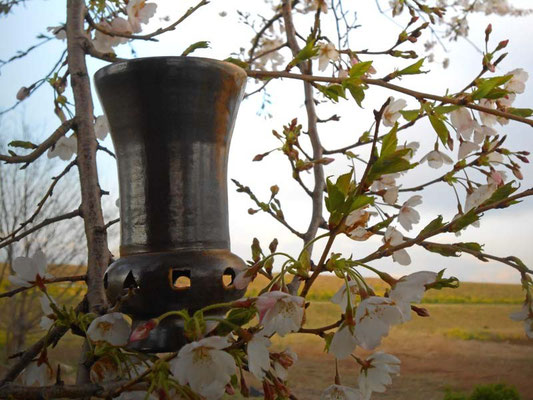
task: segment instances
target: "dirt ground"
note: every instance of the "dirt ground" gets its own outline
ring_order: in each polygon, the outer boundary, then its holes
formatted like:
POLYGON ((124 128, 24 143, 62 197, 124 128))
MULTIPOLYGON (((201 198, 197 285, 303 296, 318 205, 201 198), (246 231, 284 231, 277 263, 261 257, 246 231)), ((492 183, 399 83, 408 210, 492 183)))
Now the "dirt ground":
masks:
MULTIPOLYGON (((393 378, 393 383, 386 393, 373 395, 373 400, 442 400, 446 388, 469 391, 474 385, 501 382, 515 385, 524 400, 533 400, 533 344, 524 341, 519 343, 507 343, 471 340, 467 341, 430 335, 413 340, 398 335, 385 341, 382 351, 393 352, 401 361, 401 375, 393 378)), ((292 369, 290 379, 296 396, 300 399, 311 400, 320 398, 320 389, 333 383, 334 371, 334 361, 322 352, 322 344, 317 341, 314 345, 308 344, 303 348, 297 345, 293 346, 300 355, 300 359, 292 369)), ((357 366, 349 360, 344 360, 338 364, 343 384, 356 385, 357 366)))

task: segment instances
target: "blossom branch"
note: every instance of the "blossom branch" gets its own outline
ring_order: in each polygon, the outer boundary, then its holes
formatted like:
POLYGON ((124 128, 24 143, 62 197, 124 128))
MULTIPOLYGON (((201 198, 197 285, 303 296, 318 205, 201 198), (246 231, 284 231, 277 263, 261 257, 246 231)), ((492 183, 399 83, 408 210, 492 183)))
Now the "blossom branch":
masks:
MULTIPOLYGON (((71 282, 86 281, 86 275, 75 275, 77 276, 59 277, 47 279, 43 279, 43 283, 48 284, 66 282, 71 282)), ((15 289, 11 291, 0 293, 0 298, 11 297, 16 294, 30 289, 36 286, 32 286, 28 287, 22 287, 15 289)))
POLYGON ((14 163, 24 163, 28 164, 34 161, 38 158, 47 150, 51 147, 62 137, 67 133, 74 127, 75 127, 76 119, 74 118, 64 122, 44 141, 39 145, 31 152, 25 155, 0 155, 0 161, 4 161, 4 162, 9 164, 14 163))
MULTIPOLYGON (((369 85, 378 86, 382 87, 411 96, 419 100, 429 99, 441 102, 445 104, 451 104, 461 106, 485 113, 490 114, 507 119, 517 121, 533 127, 533 120, 496 109, 487 108, 476 104, 467 102, 465 99, 434 95, 409 89, 377 79, 361 78, 362 82, 369 85)), ((285 78, 301 80, 308 82, 321 82, 342 84, 343 80, 342 78, 315 76, 307 74, 298 74, 282 71, 264 71, 252 70, 247 72, 248 76, 255 78, 285 78)))
POLYGON ((210 0, 201 0, 198 4, 193 7, 189 8, 180 18, 170 25, 164 28, 160 28, 153 32, 148 34, 143 35, 139 35, 123 33, 110 30, 106 29, 99 25, 94 22, 94 21, 88 13, 86 13, 85 18, 91 27, 109 36, 116 37, 120 37, 137 40, 156 41, 155 37, 167 32, 175 30, 175 28, 200 8, 208 4, 210 0))
POLYGON ((425 241, 418 244, 427 249, 432 246, 436 246, 454 251, 458 253, 467 253, 477 258, 482 261, 486 262, 490 259, 508 265, 522 273, 528 273, 533 274, 533 270, 523 266, 516 262, 515 256, 501 257, 493 255, 480 251, 466 247, 454 244, 447 244, 425 241))
MULTIPOLYGON (((390 246, 385 249, 381 248, 361 259, 357 260, 358 263, 367 263, 374 260, 389 256, 396 251, 410 247, 416 244, 420 244, 428 238, 443 233, 452 231, 454 220, 453 220, 439 228, 423 234, 395 246, 390 246)), ((508 198, 476 208, 475 211, 478 215, 486 211, 493 209, 505 208, 511 205, 516 200, 533 195, 533 188, 530 188, 508 198)))

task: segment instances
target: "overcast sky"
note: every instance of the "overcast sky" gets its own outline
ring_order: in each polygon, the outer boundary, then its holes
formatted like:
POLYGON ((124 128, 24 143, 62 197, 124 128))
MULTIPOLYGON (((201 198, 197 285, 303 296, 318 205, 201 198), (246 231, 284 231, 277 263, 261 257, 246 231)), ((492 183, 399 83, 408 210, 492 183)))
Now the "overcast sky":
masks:
MULTIPOLYGON (((258 112, 263 102, 263 95, 257 95, 242 103, 233 136, 228 175, 251 187, 259 197, 268 200, 270 185, 277 184, 280 188, 279 196, 288 220, 299 230, 305 231, 310 211, 310 201, 297 185, 293 183, 287 163, 281 154, 274 153, 259 164, 250 162, 254 156, 278 146, 271 132, 296 117, 305 122, 302 83, 286 81, 270 83, 268 93, 271 102, 264 113, 258 112)), ((211 49, 197 51, 194 55, 222 59, 248 45, 252 33, 249 28, 239 24, 235 9, 270 12, 261 0, 214 1, 176 30, 163 36, 158 43, 138 43, 117 47, 118 56, 131 57, 133 48, 137 56, 179 55, 188 45, 200 40, 210 40, 211 49), (228 12, 224 18, 218 14, 222 11, 228 12)), ((446 237, 442 241, 475 241, 486 244, 485 251, 501 256, 516 255, 529 265, 533 264, 532 200, 526 199, 523 203, 510 209, 487 213, 479 229, 469 228, 460 238, 446 237)), ((65 2, 61 0, 34 0, 16 9, 14 13, 0 22, 0 59, 6 60, 17 51, 26 49, 34 43, 36 35, 46 31, 47 26, 57 25, 65 21, 65 2)), ((286 229, 267 216, 259 214, 249 217, 247 210, 252 204, 245 196, 235 193, 233 184, 229 182, 230 226, 233 252, 245 259, 249 258, 252 238, 257 236, 265 246, 276 236, 280 242, 280 249, 295 252, 299 251, 300 241, 287 233, 286 229)), ((443 95, 447 89, 458 90, 471 80, 480 70, 480 55, 469 42, 461 40, 455 43, 445 42, 446 51, 439 49, 435 59, 451 58, 450 67, 444 71, 438 63, 430 64, 431 74, 402 80, 399 84, 427 92, 443 95)), ((448 267, 448 273, 470 281, 518 282, 519 275, 508 267, 493 263, 483 263, 472 257, 443 258, 420 249, 409 249, 413 263, 408 267, 403 267, 388 260, 378 261, 374 266, 386 269, 394 275, 401 275, 422 269, 437 270, 448 267)), ((342 102, 338 108, 329 105, 319 106, 319 117, 326 118, 335 113, 342 116, 341 121, 319 126, 325 148, 334 148, 354 142, 368 127, 372 117, 371 110, 380 106, 389 95, 408 100, 409 108, 417 107, 412 99, 378 88, 368 90, 363 111, 351 101, 342 102)), ((494 26, 493 43, 510 38, 509 53, 498 74, 520 67, 533 74, 533 54, 531 48, 533 17, 512 18, 478 15, 471 19, 471 42, 482 48, 485 28, 490 21, 494 26)), ((0 111, 12 105, 19 88, 40 78, 51 69, 63 50, 66 43, 55 40, 37 49, 27 58, 4 66, 1 71, 0 111)), ((352 48, 381 50, 389 47, 401 29, 387 17, 379 14, 374 1, 368 0, 358 7, 358 23, 363 26, 355 31, 351 41, 352 48)), ((57 120, 52 111, 51 90, 43 88, 16 110, 44 139, 57 125, 57 120)), ((419 208, 423 219, 415 229, 420 229, 439 213, 449 220, 457 212, 453 192, 446 184, 438 184, 431 191, 423 192, 424 204, 419 208)), ((533 151, 533 129, 513 122, 498 131, 508 136, 507 149, 533 151)), ((115 161, 105 155, 99 155, 102 188, 111 192, 108 203, 111 214, 118 194, 115 161)), ((415 162, 432 149, 435 138, 432 128, 424 121, 401 135, 400 142, 416 140, 421 141, 421 148, 415 157, 415 162)), ((149 31, 166 22, 159 20, 168 15, 171 20, 196 3, 191 1, 159 0, 158 12, 145 31, 149 31)), ((375 237, 363 243, 341 238, 335 250, 358 258, 373 250, 381 239, 375 237)), ((443 175, 445 169, 431 170, 423 165, 399 182, 406 187, 443 175)), ((380 76, 409 63, 376 56, 374 62, 380 76)), ((533 107, 533 83, 528 83, 526 91, 515 103, 517 107, 533 107)), ((341 160, 327 167, 326 174, 331 175, 347 172, 349 163, 341 160)), ((533 170, 527 165, 522 168, 526 178, 522 183, 524 188, 533 186, 533 170)), ((89 65, 91 75, 106 63, 90 60, 89 65)), ((3 118, 4 127, 13 121, 13 114, 3 118)), ((102 110, 95 95, 96 115, 102 110)), ((118 238, 110 246, 116 254, 118 238)), ((111 148, 112 144, 108 137, 104 144, 111 148)), ((402 194, 399 201, 404 201, 410 196, 402 194)), ((300 25, 301 32, 307 32, 307 27, 300 25)), ((529 3, 516 0, 517 5, 529 3)), ((250 80, 249 90, 255 86, 250 80)), ((317 245, 315 255, 321 249, 317 245)))

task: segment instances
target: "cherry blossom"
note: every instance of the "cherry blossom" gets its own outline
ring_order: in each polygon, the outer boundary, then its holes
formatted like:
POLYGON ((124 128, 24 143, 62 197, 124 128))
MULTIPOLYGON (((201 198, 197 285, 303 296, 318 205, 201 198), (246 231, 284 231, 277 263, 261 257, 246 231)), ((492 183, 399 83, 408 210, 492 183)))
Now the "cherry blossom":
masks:
MULTIPOLYGON (((383 240, 386 245, 392 246, 396 246, 401 244, 405 242, 402 235, 395 227, 389 226, 386 231, 383 240)), ((405 249, 399 249, 394 252, 392 256, 393 260, 398 263, 402 265, 409 265, 411 262, 410 256, 405 249)))
POLYGON ((529 74, 521 68, 519 68, 508 72, 506 75, 512 75, 511 79, 505 83, 504 88, 506 90, 515 93, 524 93, 525 89, 525 82, 528 80, 529 74))
POLYGON ((467 212, 474 208, 476 208, 479 206, 491 197, 497 189, 497 185, 488 184, 484 185, 481 185, 472 191, 472 193, 467 194, 465 205, 465 212, 467 212))
POLYGON ((394 174, 387 174, 382 176, 377 180, 372 183, 371 189, 375 192, 381 191, 385 191, 383 198, 386 203, 392 205, 396 203, 398 196, 398 192, 399 188, 396 185, 396 179, 400 176, 399 172, 394 174))
POLYGON ((407 102, 403 99, 394 100, 394 97, 390 97, 390 102, 384 109, 382 118, 384 126, 392 127, 401 116, 400 111, 407 106, 407 102))
POLYGON ((257 273, 255 273, 249 269, 245 269, 237 274, 233 282, 234 287, 239 290, 242 290, 247 288, 247 287, 252 281, 255 277, 257 273))
POLYGON ((502 107, 511 107, 516 99, 516 94, 512 93, 509 93, 504 96, 500 98, 497 100, 497 104, 502 107))
POLYGON ((510 318, 516 321, 523 321, 526 334, 528 338, 533 339, 533 311, 530 306, 526 302, 520 311, 510 314, 510 318))
POLYGON ((470 112, 466 108, 462 107, 451 112, 450 115, 451 122, 454 127, 457 131, 458 138, 461 137, 468 140, 471 136, 475 126, 475 123, 470 112))
POLYGON ((479 125, 476 121, 476 125, 474 129, 474 143, 480 144, 484 141, 487 136, 492 136, 497 135, 497 131, 494 129, 488 126, 484 125, 479 125))
POLYGON ((402 227, 408 231, 412 229, 412 224, 417 224, 420 220, 420 214, 412 207, 422 204, 422 196, 416 195, 408 199, 402 206, 398 215, 398 221, 402 227))
POLYGON ((276 376, 283 381, 286 381, 288 377, 288 368, 292 366, 298 359, 298 357, 296 353, 291 350, 293 349, 287 348, 282 352, 278 354, 274 361, 273 365, 273 369, 275 376, 276 376))
POLYGON ((372 350, 380 344, 382 337, 387 336, 391 325, 398 324, 403 321, 403 317, 402 313, 393 300, 389 298, 375 296, 371 296, 363 300, 357 308, 355 318, 356 323, 354 333, 359 345, 365 349, 372 350))
MULTIPOLYGON (((342 285, 336 293, 335 293, 331 299, 332 302, 339 305, 343 311, 348 307, 348 293, 346 285, 342 285)), ((350 296, 350 303, 352 307, 355 305, 355 298, 359 291, 359 288, 356 281, 352 280, 348 281, 348 285, 350 296)))
POLYGON ((318 67, 320 71, 324 71, 327 67, 330 61, 338 61, 340 56, 334 45, 329 42, 328 43, 320 45, 318 51, 319 67, 318 67))
POLYGON ((109 128, 107 118, 103 115, 96 117, 94 126, 95 136, 100 140, 104 140, 107 136, 109 132, 109 128))
MULTIPOLYGON (((127 42, 129 38, 108 35, 96 29, 94 39, 92 42, 96 50, 105 53, 114 52, 113 47, 127 42)), ((119 17, 115 17, 109 24, 107 21, 103 21, 98 25, 105 30, 123 34, 132 34, 132 28, 130 23, 123 18, 119 17)))
POLYGON ((67 38, 66 35, 66 29, 64 25, 60 25, 58 26, 53 26, 47 27, 47 31, 52 33, 55 37, 56 39, 60 40, 64 40, 67 38))
POLYGON ((49 366, 47 362, 39 359, 39 360, 30 363, 24 370, 21 375, 21 379, 23 384, 27 386, 38 386, 38 387, 50 385, 54 383, 54 373, 53 369, 49 366))
POLYGON ((347 235, 354 240, 363 241, 369 238, 373 234, 365 229, 368 221, 372 215, 376 215, 376 213, 366 211, 365 208, 359 208, 359 209, 352 211, 346 218, 345 222, 347 235))
POLYGON ((421 301, 426 289, 425 285, 435 282, 437 275, 437 273, 429 271, 419 271, 401 278, 394 286, 389 293, 389 298, 393 300, 402 313, 404 322, 411 319, 411 303, 418 303, 421 301))
POLYGON ((150 18, 154 16, 157 8, 157 4, 153 3, 146 3, 146 0, 130 0, 128 4, 126 9, 128 17, 128 20, 133 32, 137 33, 142 31, 141 24, 147 24, 150 18))
POLYGON ((358 379, 358 384, 364 399, 370 399, 371 393, 374 392, 382 393, 386 390, 386 386, 392 383, 391 374, 399 374, 400 368, 400 361, 396 356, 381 352, 376 352, 369 357, 366 361, 370 365, 367 367, 363 367, 358 379))
POLYGON ((252 340, 249 341, 247 345, 248 365, 249 370, 258 380, 263 380, 268 370, 270 369, 270 356, 268 348, 271 344, 270 340, 261 334, 260 333, 253 336, 252 340))
POLYGON ((343 324, 335 333, 330 344, 329 349, 329 353, 333 354, 337 359, 345 359, 349 357, 353 352, 358 344, 357 339, 354 335, 353 328, 346 324, 343 324))
POLYGON ((407 160, 411 160, 412 158, 416 153, 420 146, 419 142, 413 141, 412 142, 406 143, 407 144, 397 146, 397 150, 402 150, 406 149, 410 150, 403 158, 407 160))
POLYGON ((453 164, 453 160, 447 155, 437 150, 433 150, 424 156, 419 162, 422 163, 427 161, 429 166, 432 168, 437 169, 441 167, 445 164, 449 165, 453 164))
POLYGON ((68 161, 77 151, 77 140, 75 134, 69 137, 63 136, 55 143, 54 147, 49 149, 47 155, 50 159, 55 157, 59 157, 62 161, 68 161))
POLYGON ((91 366, 90 373, 90 378, 91 382, 96 383, 109 382, 115 380, 119 377, 119 371, 117 365, 111 357, 104 357, 99 359, 91 366))
POLYGON ((363 400, 362 396, 359 390, 350 387, 334 384, 336 385, 332 385, 325 389, 321 396, 321 400, 363 400))
POLYGON ((274 333, 278 333, 281 337, 290 332, 298 331, 302 323, 304 312, 304 298, 298 296, 294 296, 281 291, 272 291, 263 294, 259 297, 256 303, 260 318, 260 322, 264 327, 263 331, 266 337, 274 333))
POLYGON ((278 49, 284 45, 284 41, 279 38, 270 39, 265 37, 261 42, 260 47, 260 54, 264 54, 254 61, 256 69, 265 70, 268 62, 270 62, 272 70, 277 70, 284 62, 284 58, 277 49, 278 49))
POLYGON ((15 287, 31 287, 38 281, 41 279, 48 279, 53 277, 46 272, 47 268, 47 262, 45 254, 41 250, 37 250, 32 257, 18 257, 12 262, 12 267, 14 274, 9 276, 8 279, 15 287))
POLYGON ((173 359, 170 363, 170 369, 173 374, 181 385, 189 384, 192 390, 210 400, 215 399, 220 399, 223 395, 225 391, 225 386, 231 381, 231 376, 235 373, 236 365, 232 355, 222 350, 230 346, 229 338, 217 336, 211 336, 195 342, 190 343, 181 348, 176 359, 173 359))
POLYGON ((462 141, 459 147, 458 154, 458 159, 463 159, 469 154, 474 151, 479 149, 480 148, 479 144, 477 144, 474 142, 466 141, 462 141))
POLYGON ((130 334, 130 326, 121 313, 114 312, 95 318, 88 327, 87 334, 88 338, 94 342, 103 341, 115 346, 122 346, 127 345, 130 334))
POLYGON ((48 330, 54 323, 54 319, 50 318, 50 317, 56 315, 51 307, 49 298, 45 295, 44 295, 40 297, 40 304, 44 315, 41 317, 40 324, 39 324, 42 329, 48 330))

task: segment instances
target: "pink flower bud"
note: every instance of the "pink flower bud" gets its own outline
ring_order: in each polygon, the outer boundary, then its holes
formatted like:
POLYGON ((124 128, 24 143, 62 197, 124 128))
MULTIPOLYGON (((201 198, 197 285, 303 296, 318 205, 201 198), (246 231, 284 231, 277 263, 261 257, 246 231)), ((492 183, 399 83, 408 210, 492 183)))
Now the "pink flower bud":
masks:
POLYGON ((130 342, 133 342, 145 339, 149 336, 150 333, 158 324, 159 323, 157 319, 151 319, 146 322, 137 326, 132 332, 129 339, 130 342))
POLYGON ((30 95, 30 90, 26 87, 21 87, 17 93, 16 95, 16 99, 20 101, 24 100, 26 98, 30 95))

